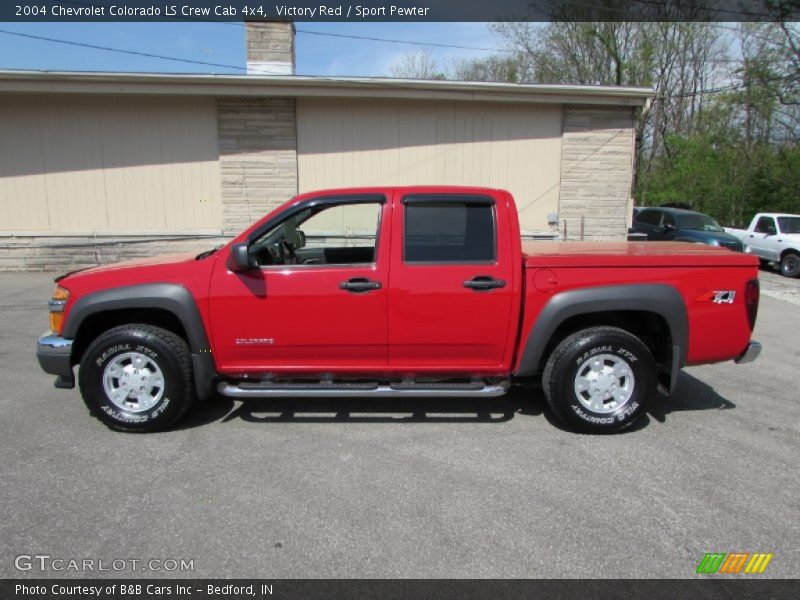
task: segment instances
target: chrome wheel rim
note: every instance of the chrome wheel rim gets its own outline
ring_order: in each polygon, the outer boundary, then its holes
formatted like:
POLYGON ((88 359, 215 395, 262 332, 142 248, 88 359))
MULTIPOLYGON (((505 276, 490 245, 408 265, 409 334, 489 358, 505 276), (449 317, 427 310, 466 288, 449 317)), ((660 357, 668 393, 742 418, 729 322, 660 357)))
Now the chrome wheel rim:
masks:
POLYGON ((783 260, 783 271, 788 274, 793 272, 797 266, 798 259, 792 256, 783 260))
POLYGON ((610 354, 600 354, 592 357, 583 362, 577 371, 574 383, 574 389, 576 397, 583 406, 594 413, 605 414, 618 410, 629 402, 634 392, 635 380, 630 364, 618 356, 610 354))
POLYGON ((128 352, 114 357, 106 366, 103 376, 103 386, 108 399, 116 406, 128 412, 140 413, 149 410, 159 403, 163 396, 164 390, 164 376, 158 364, 146 355, 136 352, 128 352))

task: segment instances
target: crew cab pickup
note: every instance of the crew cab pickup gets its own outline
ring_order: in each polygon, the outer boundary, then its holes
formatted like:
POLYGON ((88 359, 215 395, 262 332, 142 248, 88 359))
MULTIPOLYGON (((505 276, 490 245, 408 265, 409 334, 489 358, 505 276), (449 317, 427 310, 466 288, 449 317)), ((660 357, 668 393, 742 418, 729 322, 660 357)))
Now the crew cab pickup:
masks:
POLYGON ((745 252, 753 255, 765 262, 778 262, 782 275, 789 277, 800 277, 800 215, 772 213, 757 213, 746 230, 724 228, 727 232, 741 239, 745 245, 745 252))
POLYGON ((38 358, 44 371, 56 375, 56 388, 73 388, 77 364, 79 389, 90 412, 116 431, 154 431, 169 427, 183 415, 195 399, 221 395, 238 399, 286 397, 426 397, 490 397, 505 394, 513 383, 540 380, 551 411, 572 428, 591 432, 620 430, 643 416, 658 387, 673 391, 681 366, 733 360, 744 363, 757 357, 761 345, 751 340, 759 299, 756 258, 711 246, 683 243, 522 243, 512 194, 499 189, 420 186, 343 189, 301 194, 273 211, 224 246, 201 254, 156 258, 97 267, 59 277, 50 305, 51 331, 38 341, 38 358))

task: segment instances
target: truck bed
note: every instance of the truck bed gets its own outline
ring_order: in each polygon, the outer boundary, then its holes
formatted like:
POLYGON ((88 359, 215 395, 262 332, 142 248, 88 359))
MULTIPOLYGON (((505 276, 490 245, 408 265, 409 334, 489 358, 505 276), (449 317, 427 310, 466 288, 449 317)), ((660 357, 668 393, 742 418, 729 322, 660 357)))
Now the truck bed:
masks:
POLYGON ((718 247, 680 242, 523 242, 522 249, 523 263, 527 268, 548 267, 672 267, 680 266, 701 267, 725 267, 752 266, 758 263, 754 257, 718 247))

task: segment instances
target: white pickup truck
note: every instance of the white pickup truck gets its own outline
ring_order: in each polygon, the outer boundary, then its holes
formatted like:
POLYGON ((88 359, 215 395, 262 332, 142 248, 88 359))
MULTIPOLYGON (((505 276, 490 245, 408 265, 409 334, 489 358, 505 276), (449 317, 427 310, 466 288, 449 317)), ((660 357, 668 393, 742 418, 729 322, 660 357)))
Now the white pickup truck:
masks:
POLYGON ((800 215, 776 213, 757 213, 746 230, 727 228, 725 230, 743 241, 746 252, 758 257, 764 262, 778 262, 782 275, 789 277, 800 277, 800 215))

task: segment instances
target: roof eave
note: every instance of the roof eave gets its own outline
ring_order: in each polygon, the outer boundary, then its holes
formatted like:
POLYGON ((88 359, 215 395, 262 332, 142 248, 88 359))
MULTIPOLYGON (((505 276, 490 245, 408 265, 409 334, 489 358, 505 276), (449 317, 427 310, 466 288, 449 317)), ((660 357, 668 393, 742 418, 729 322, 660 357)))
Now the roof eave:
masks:
POLYGON ((377 78, 337 78, 329 77, 220 75, 52 72, 34 71, 0 71, 0 92, 19 93, 136 94, 162 95, 325 97, 353 97, 458 100, 504 102, 582 104, 630 106, 644 106, 653 95, 652 90, 645 88, 556 85, 526 85, 468 82, 383 79, 377 78))

